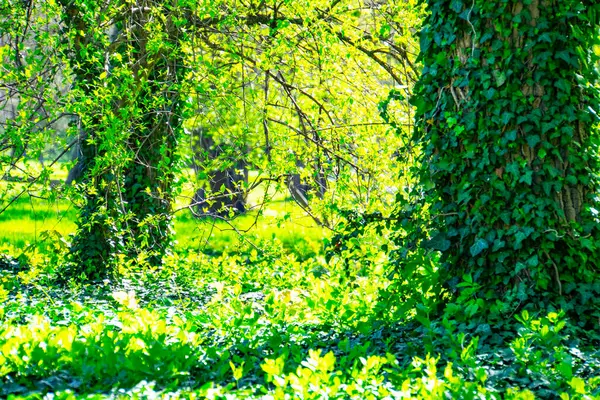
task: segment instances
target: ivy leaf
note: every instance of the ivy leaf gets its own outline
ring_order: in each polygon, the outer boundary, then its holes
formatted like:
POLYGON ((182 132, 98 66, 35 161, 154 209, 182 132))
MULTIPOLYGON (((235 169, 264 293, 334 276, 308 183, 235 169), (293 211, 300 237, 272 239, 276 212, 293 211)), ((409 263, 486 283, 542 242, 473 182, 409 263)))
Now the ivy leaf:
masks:
POLYGON ((460 0, 453 0, 450 5, 450 8, 457 13, 460 13, 463 9, 463 2, 460 0))
POLYGON ((570 93, 571 86, 567 80, 565 79, 558 79, 554 84, 555 87, 567 93, 570 93))
MULTIPOLYGON (((503 112, 501 118, 501 123, 504 125, 508 125, 511 120, 514 116, 514 114, 510 112, 503 112)), ((515 132, 515 139, 516 137, 516 130, 515 132)))
POLYGON ((498 239, 496 239, 493 244, 493 246, 492 251, 495 252, 500 249, 504 247, 506 243, 505 241, 498 239))
POLYGON ((557 52, 556 57, 557 57, 565 61, 566 63, 576 67, 578 66, 575 56, 573 58, 568 50, 564 50, 562 51, 557 52))
POLYGON ((489 89, 483 91, 483 94, 487 100, 491 100, 494 96, 496 92, 496 90, 495 89, 490 87, 489 89))
POLYGON ((538 35, 538 41, 541 42, 552 43, 552 40, 549 33, 547 32, 545 32, 538 35))
POLYGON ((532 135, 528 135, 526 139, 527 142, 529 146, 530 147, 532 148, 536 146, 541 140, 539 135, 534 134, 532 135))
MULTIPOLYGON (((479 40, 479 41, 481 44, 484 43, 490 39, 493 38, 493 34, 492 33, 488 31, 489 32, 484 33, 479 40)), ((599 48, 599 54, 600 52, 600 45, 599 48)))
POLYGON ((439 232, 428 241, 424 243, 424 247, 436 250, 442 251, 442 252, 446 251, 450 248, 451 242, 447 238, 445 233, 439 232))
POLYGON ((508 131, 507 131, 504 136, 505 136, 506 140, 511 141, 515 141, 517 137, 517 130, 513 129, 508 131))
POLYGON ((516 251, 517 250, 522 248, 522 244, 523 240, 528 236, 523 232, 520 231, 515 234, 515 239, 513 247, 516 251))
POLYGON ((470 255, 474 257, 481 253, 481 252, 489 247, 489 246, 486 240, 481 238, 478 238, 475 242, 470 248, 470 255))
POLYGON ((542 125, 542 134, 546 134, 549 130, 554 129, 556 126, 557 125, 553 122, 543 122, 542 125))
POLYGON ((552 191, 552 186, 554 185, 550 182, 542 182, 542 187, 545 194, 545 195, 549 196, 552 191))
POLYGON ((503 71, 495 70, 492 73, 496 82, 496 85, 499 87, 503 85, 506 81, 506 75, 503 71))
POLYGON ((532 184, 532 175, 533 171, 532 170, 528 170, 520 177, 519 182, 522 182, 527 184, 530 185, 532 184))

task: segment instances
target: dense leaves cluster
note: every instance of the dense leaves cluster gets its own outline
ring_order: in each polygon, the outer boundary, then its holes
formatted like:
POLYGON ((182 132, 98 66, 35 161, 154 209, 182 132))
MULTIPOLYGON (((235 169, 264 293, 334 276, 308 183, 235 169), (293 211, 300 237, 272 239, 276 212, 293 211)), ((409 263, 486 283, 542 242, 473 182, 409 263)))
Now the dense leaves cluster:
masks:
POLYGON ((432 238, 430 245, 441 252, 445 278, 451 291, 460 290, 461 279, 467 275, 482 288, 476 294, 488 300, 501 299, 512 303, 509 308, 552 304, 598 319, 598 200, 598 137, 596 128, 598 119, 597 56, 590 45, 597 40, 597 6, 578 1, 432 1, 428 2, 429 13, 421 38, 423 72, 416 88, 414 103, 417 107, 419 140, 423 150, 422 181, 431 187, 432 238))

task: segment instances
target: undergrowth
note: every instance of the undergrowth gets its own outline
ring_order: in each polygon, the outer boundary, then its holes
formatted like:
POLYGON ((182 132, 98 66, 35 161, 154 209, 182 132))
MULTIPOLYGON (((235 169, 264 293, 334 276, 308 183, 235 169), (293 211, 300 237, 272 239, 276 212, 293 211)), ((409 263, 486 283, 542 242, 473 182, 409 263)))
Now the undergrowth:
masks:
POLYGON ((52 269, 52 263, 60 263, 60 251, 55 249, 13 258, 7 249, 0 262, 0 396, 13 399, 130 398, 237 398, 300 399, 459 398, 529 398, 600 399, 600 333, 585 331, 557 309, 536 315, 521 311, 497 326, 481 318, 476 299, 464 299, 446 306, 441 316, 433 310, 440 305, 426 293, 415 293, 415 308, 402 307, 406 293, 397 289, 386 273, 386 255, 369 250, 368 241, 357 242, 354 254, 368 255, 371 262, 348 263, 335 256, 326 261, 321 252, 300 254, 268 235, 249 244, 240 243, 236 251, 211 256, 190 248, 178 250, 159 271, 122 264, 122 278, 84 285, 73 282, 58 286, 58 269, 52 269))

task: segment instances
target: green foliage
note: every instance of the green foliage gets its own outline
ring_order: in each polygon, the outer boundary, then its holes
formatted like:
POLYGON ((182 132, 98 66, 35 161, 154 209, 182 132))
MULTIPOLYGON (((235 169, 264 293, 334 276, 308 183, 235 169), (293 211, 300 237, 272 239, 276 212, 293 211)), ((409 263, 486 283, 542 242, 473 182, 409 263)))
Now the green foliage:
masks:
MULTIPOLYGON (((317 222, 333 228, 340 218, 336 209, 354 207, 370 211, 392 203, 394 194, 404 183, 396 182, 397 170, 407 167, 392 156, 403 136, 388 135, 388 123, 407 132, 410 125, 410 106, 405 102, 394 102, 384 123, 374 109, 393 84, 405 98, 415 77, 416 40, 412 33, 419 24, 423 10, 414 1, 365 6, 357 0, 257 4, 232 1, 168 3, 152 1, 138 9, 121 0, 112 0, 106 4, 85 0, 18 3, 0 22, 6 25, 1 56, 11 97, 5 108, 14 104, 20 116, 8 119, 8 140, 1 142, 2 167, 33 183, 47 178, 53 166, 22 176, 15 163, 33 164, 32 159, 49 148, 60 148, 61 143, 50 143, 55 136, 72 141, 52 164, 74 148, 78 160, 72 170, 79 171, 78 185, 64 191, 80 210, 70 264, 64 275, 101 279, 112 271, 112 260, 124 254, 139 263, 157 266, 171 248, 171 211, 182 175, 181 154, 195 168, 198 177, 191 180, 201 187, 214 173, 249 167, 260 172, 252 182, 235 182, 234 189, 244 200, 250 190, 266 184, 264 201, 270 201, 273 188, 278 194, 297 180, 302 190, 294 196, 317 222), (204 130, 219 150, 216 157, 203 157, 180 140, 184 121, 187 128, 204 130), (27 96, 40 98, 46 108, 44 112, 68 127, 48 126, 48 130, 35 130, 36 112, 27 96), (9 51, 25 43, 21 54, 9 51)), ((206 202, 211 206, 233 189, 219 184, 208 192, 206 202)), ((1 196, 10 202, 15 196, 11 190, 1 196)), ((28 193, 28 186, 18 196, 28 193)))
POLYGON ((493 332, 474 322, 482 314, 462 311, 468 300, 446 310, 446 321, 427 318, 424 307, 417 310, 418 318, 381 319, 381 309, 392 307, 402 299, 379 295, 393 282, 376 270, 354 277, 350 286, 343 270, 324 262, 321 256, 300 261, 275 243, 260 254, 251 245, 217 258, 189 252, 169 257, 161 270, 130 272, 124 280, 66 288, 49 285, 47 263, 33 260, 31 270, 0 269, 0 395, 34 399, 50 394, 58 398, 147 398, 152 396, 180 398, 341 398, 527 398, 597 398, 600 394, 600 382, 595 375, 600 365, 600 356, 595 345, 599 335, 582 332, 560 312, 536 316, 523 312, 513 320, 514 331, 493 332))
POLYGON ((462 292, 461 279, 465 274, 479 285, 477 293, 489 306, 498 298, 511 304, 504 312, 513 313, 521 307, 543 309, 554 304, 596 326, 599 314, 598 257, 598 151, 597 114, 600 99, 596 85, 598 56, 591 50, 598 37, 597 5, 580 1, 551 1, 547 6, 535 1, 515 2, 489 1, 432 1, 427 1, 429 13, 421 35, 422 75, 416 87, 413 102, 417 109, 417 137, 422 149, 420 178, 431 204, 430 247, 441 252, 443 279, 451 293, 462 292))
POLYGON ((417 113, 416 145, 408 138, 413 112, 409 104, 417 71, 414 30, 424 18, 425 1, 367 2, 352 0, 137 2, 76 0, 0 2, 0 9, 11 9, 0 17, 0 57, 6 82, 0 92, 16 113, 1 116, 0 163, 3 175, 0 190, 0 396, 12 398, 265 398, 272 399, 485 398, 600 398, 598 314, 596 188, 596 55, 592 53, 597 34, 595 7, 583 2, 430 1, 422 37, 423 73, 413 98, 417 113), (71 184, 55 183, 62 156, 76 146, 79 177, 71 184), (214 207, 215 215, 199 220, 186 211, 199 188, 211 188, 201 202, 214 207), (233 219, 221 197, 242 199, 247 213, 233 219), (70 126, 42 123, 41 115, 49 119, 69 116, 70 126), (212 177, 247 176, 239 182, 208 182, 212 177), (48 166, 38 157, 61 151, 48 166), (78 216, 75 236, 70 236, 75 212, 78 216), (198 147, 197 132, 210 138, 198 147), (7 234, 3 226, 22 224, 7 234), (189 147, 182 138, 193 131, 189 147), (299 206, 285 196, 288 189, 299 206))
MULTIPOLYGON (((303 187, 304 206, 319 223, 333 228, 342 217, 335 212, 339 208, 359 208, 371 211, 392 203, 393 197, 389 192, 397 190, 396 172, 400 167, 392 156, 402 138, 388 134, 388 128, 374 111, 377 104, 394 84, 405 96, 415 73, 416 40, 410 32, 419 24, 421 11, 413 2, 390 2, 376 7, 352 0, 338 1, 293 1, 274 6, 268 2, 255 4, 236 1, 216 1, 197 9, 198 19, 205 24, 199 32, 188 62, 195 67, 190 76, 194 86, 193 108, 196 112, 186 124, 190 131, 199 130, 212 139, 222 154, 199 167, 198 184, 202 187, 215 170, 222 171, 241 160, 259 175, 242 186, 242 190, 262 182, 277 193, 287 189, 293 179, 298 179, 303 187), (217 17, 221 18, 219 27, 206 26, 217 17)), ((409 107, 405 102, 395 104, 393 118, 407 132, 409 107)), ((214 189, 206 195, 216 202, 220 191, 214 189)), ((192 159, 203 158, 190 153, 192 159)))

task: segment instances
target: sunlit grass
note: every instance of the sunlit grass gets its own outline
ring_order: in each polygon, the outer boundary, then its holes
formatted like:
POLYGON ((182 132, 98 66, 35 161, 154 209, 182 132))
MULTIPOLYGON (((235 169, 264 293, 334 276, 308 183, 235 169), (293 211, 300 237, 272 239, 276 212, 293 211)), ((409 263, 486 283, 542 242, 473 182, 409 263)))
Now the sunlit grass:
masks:
MULTIPOLYGON (((281 187, 260 185, 249 194, 247 199, 249 211, 245 215, 236 216, 229 220, 209 217, 195 218, 187 207, 194 192, 194 186, 188 182, 183 187, 173 206, 175 213, 174 220, 177 248, 188 248, 200 251, 221 252, 235 251, 241 245, 248 244, 255 245, 257 240, 255 233, 259 227, 261 240, 277 239, 283 243, 286 248, 301 253, 316 253, 327 231, 316 224, 289 196, 281 187)), ((39 196, 40 189, 32 186, 0 214, 0 244, 10 244, 18 249, 39 242, 47 231, 52 231, 66 237, 76 231, 77 207, 59 196, 56 200, 47 200, 39 196)), ((10 182, 0 182, 0 188, 5 195, 2 207, 24 188, 27 184, 10 182)), ((64 180, 66 174, 60 167, 50 179, 64 180)), ((256 173, 251 173, 250 179, 256 179, 256 173)))

